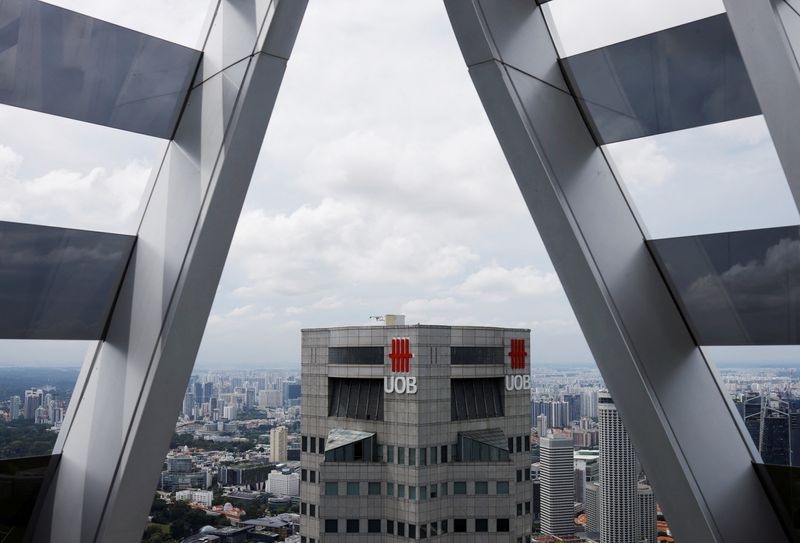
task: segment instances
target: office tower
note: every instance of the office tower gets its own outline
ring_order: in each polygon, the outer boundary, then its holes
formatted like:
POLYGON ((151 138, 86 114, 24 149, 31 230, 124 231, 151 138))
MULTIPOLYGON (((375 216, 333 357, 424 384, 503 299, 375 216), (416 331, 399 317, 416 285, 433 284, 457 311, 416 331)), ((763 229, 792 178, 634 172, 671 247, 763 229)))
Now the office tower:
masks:
POLYGON ((655 498, 651 486, 639 482, 637 489, 637 526, 636 543, 657 543, 657 514, 655 498))
POLYGON ((598 482, 587 482, 584 487, 585 503, 586 523, 585 528, 586 532, 599 535, 600 531, 600 486, 598 482))
POLYGON ((574 509, 575 496, 574 485, 574 464, 572 439, 551 436, 540 438, 540 470, 539 475, 541 483, 541 533, 557 537, 567 537, 575 534, 574 509))
POLYGON ((204 399, 204 390, 203 385, 200 381, 196 381, 191 389, 194 396, 194 401, 198 404, 203 403, 204 399))
POLYGON ((244 405, 246 409, 250 409, 256 406, 256 390, 253 388, 246 388, 244 395, 244 405))
POLYGON ((593 389, 586 389, 581 392, 581 417, 597 418, 597 391, 593 389))
POLYGON ((25 391, 24 407, 23 410, 25 419, 36 419, 36 411, 42 404, 44 394, 42 389, 30 389, 25 391))
POLYGON ((282 471, 276 470, 272 470, 269 475, 266 490, 270 493, 276 496, 287 496, 294 497, 299 496, 300 480, 298 473, 286 470, 282 471))
POLYGON ((223 412, 223 418, 224 418, 230 421, 235 420, 238 416, 238 407, 236 403, 233 403, 229 405, 225 405, 223 412))
POLYGON ((214 386, 212 382, 205 382, 203 385, 203 403, 207 403, 212 401, 214 394, 214 386))
POLYGON ((531 532, 530 427, 529 330, 476 327, 399 325, 303 330, 302 338, 301 511, 301 537, 329 542, 345 541, 351 533, 380 533, 415 539, 438 537, 441 542, 475 532, 479 541, 516 542, 531 532))
POLYGON ((191 419, 193 418, 194 396, 192 392, 187 391, 184 397, 182 408, 182 412, 184 416, 191 419))
POLYGON ((536 421, 537 435, 541 437, 546 436, 548 431, 547 416, 542 414, 536 417, 536 421))
POLYGON ((564 393, 561 399, 568 404, 568 417, 567 426, 570 422, 579 420, 582 415, 581 411, 582 405, 582 395, 579 393, 564 393))
POLYGON ((20 418, 21 410, 21 400, 20 396, 15 395, 10 398, 10 416, 12 420, 16 420, 16 419, 20 418))
POLYGON ((601 391, 598 395, 600 486, 600 523, 601 543, 635 543, 637 530, 637 489, 638 477, 636 455, 626 430, 608 391, 601 391))
POLYGON ((567 402, 560 400, 555 400, 550 403, 550 416, 549 418, 550 426, 554 428, 563 428, 569 426, 570 416, 569 404, 567 402))
POLYGON ((296 405, 296 402, 300 400, 301 396, 301 383, 294 381, 285 381, 282 386, 283 398, 284 403, 288 405, 296 405))
POLYGON ((270 429, 270 462, 284 462, 288 460, 287 454, 288 440, 288 431, 286 427, 281 426, 270 429))
POLYGON ((282 394, 282 390, 270 388, 259 392, 259 407, 276 408, 281 407, 283 403, 282 394))

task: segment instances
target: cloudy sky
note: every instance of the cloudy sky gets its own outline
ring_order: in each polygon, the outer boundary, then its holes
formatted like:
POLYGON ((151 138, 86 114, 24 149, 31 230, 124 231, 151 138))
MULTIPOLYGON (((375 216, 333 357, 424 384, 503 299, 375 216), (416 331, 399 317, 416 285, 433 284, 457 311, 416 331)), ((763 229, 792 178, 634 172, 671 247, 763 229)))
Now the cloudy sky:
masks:
MULTIPOLYGON (((592 364, 588 349, 472 85, 440 0, 312 0, 282 86, 201 348, 199 367, 287 367, 297 365, 301 327, 370 324, 371 315, 403 312, 411 323, 522 326, 532 328, 534 365, 592 364)), ((624 179, 650 236, 659 237, 799 223, 762 118, 751 118, 706 128, 611 145, 608 150, 624 179)), ((164 141, 0 106, 0 219, 132 233, 148 174, 165 147, 164 141)), ((54 3, 194 47, 204 26, 208 0, 60 0, 54 3)), ((655 30, 651 10, 626 20, 613 15, 663 3, 623 0, 604 3, 605 33, 587 33, 570 13, 601 4, 592 0, 559 0, 551 4, 563 52, 572 54, 655 30)), ((85 343, 0 342, 0 364, 78 364, 87 348, 85 343)), ((721 1, 671 2, 669 26, 721 11, 721 1)), ((723 361, 762 359, 794 362, 798 352, 774 348, 770 352, 718 351, 723 361)))

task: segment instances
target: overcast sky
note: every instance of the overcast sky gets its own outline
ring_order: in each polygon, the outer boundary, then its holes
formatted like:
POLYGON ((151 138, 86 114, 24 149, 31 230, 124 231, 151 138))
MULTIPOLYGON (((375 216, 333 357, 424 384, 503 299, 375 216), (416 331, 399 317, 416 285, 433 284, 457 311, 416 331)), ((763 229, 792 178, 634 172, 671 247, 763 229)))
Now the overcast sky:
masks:
MULTIPOLYGON (((564 365, 593 363, 588 349, 469 78, 441 2, 430 0, 312 0, 301 29, 269 128, 201 348, 199 367, 286 367, 298 365, 301 327, 375 324, 369 316, 404 312, 409 323, 517 326, 532 328, 534 365, 564 365)), ((763 120, 754 118, 696 130, 611 145, 609 151, 626 182, 650 236, 659 237, 799 223, 763 120)), ((152 167, 164 149, 164 141, 0 106, 0 219, 132 233, 143 188, 152 167)), ((195 47, 206 19, 207 0, 58 0, 56 4, 195 47)), ((662 3, 624 0, 603 3, 607 12, 595 14, 608 20, 604 33, 588 33, 578 25, 568 26, 570 10, 600 4, 594 0, 556 0, 553 17, 562 31, 561 50, 571 54, 618 41, 605 34, 633 36, 651 31, 652 9, 621 24, 612 22, 642 4, 671 10, 670 25, 720 12, 720 1, 662 3)), ((79 364, 87 347, 86 343, 0 342, 0 364, 79 364)), ((719 352, 722 360, 774 360, 794 363, 798 350, 774 349, 767 353, 719 352)))

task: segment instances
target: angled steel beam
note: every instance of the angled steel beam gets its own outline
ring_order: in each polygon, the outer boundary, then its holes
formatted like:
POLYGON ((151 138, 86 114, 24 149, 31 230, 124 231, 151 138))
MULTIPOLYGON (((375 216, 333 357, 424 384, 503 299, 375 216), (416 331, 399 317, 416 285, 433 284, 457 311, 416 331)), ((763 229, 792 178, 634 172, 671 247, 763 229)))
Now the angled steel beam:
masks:
POLYGON ((164 458, 196 356, 232 238, 293 44, 306 6, 305 0, 220 0, 204 48, 203 61, 174 137, 154 178, 137 237, 136 247, 108 324, 106 340, 87 356, 55 452, 62 454, 59 469, 48 493, 33 541, 133 543, 140 540, 164 458))
POLYGON ((800 127, 800 34, 800 3, 796 0, 723 0, 737 43, 796 204, 800 210, 800 127))
POLYGON ((714 371, 694 340, 648 248, 642 232, 609 163, 596 144, 559 69, 556 51, 539 7, 529 0, 444 0, 450 19, 474 84, 599 367, 679 542, 715 542, 784 541, 788 540, 751 463, 759 459, 714 371))

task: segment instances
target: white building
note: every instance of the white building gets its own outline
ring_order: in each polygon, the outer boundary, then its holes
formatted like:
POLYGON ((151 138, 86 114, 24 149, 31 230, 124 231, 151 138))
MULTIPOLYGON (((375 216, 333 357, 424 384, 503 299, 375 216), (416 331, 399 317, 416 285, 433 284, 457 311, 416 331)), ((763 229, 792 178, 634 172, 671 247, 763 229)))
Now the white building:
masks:
POLYGON ((601 391, 598 395, 598 402, 600 466, 600 523, 601 543, 635 543, 637 530, 637 493, 638 477, 635 451, 613 401, 608 391, 601 391))
POLYGON ((574 511, 575 494, 574 489, 574 471, 573 448, 572 439, 566 438, 549 436, 540 438, 540 466, 541 530, 543 534, 559 537, 566 537, 575 534, 574 511))
POLYGON ((585 501, 586 523, 585 528, 587 533, 600 533, 600 487, 598 483, 594 482, 587 482, 584 489, 585 501))
POLYGON ((227 419, 227 420, 231 421, 236 419, 238 415, 238 408, 236 404, 232 403, 231 405, 227 405, 224 407, 223 418, 227 419))
POLYGON ((297 473, 282 472, 277 470, 272 470, 269 475, 267 485, 267 491, 276 496, 288 496, 292 497, 299 496, 300 490, 300 479, 297 473))
POLYGON ((191 503, 196 503, 210 508, 212 506, 213 496, 213 492, 208 490, 199 490, 189 489, 175 492, 175 499, 178 501, 185 501, 191 503))
POLYGON ((288 460, 288 431, 286 427, 282 426, 278 426, 270 430, 270 462, 284 462, 288 460))
POLYGON ((637 490, 637 515, 638 519, 637 524, 638 529, 636 538, 637 542, 648 543, 657 543, 657 515, 655 498, 651 486, 639 483, 637 490))
POLYGON ((281 407, 283 403, 282 390, 278 389, 267 389, 259 392, 259 397, 258 401, 259 407, 266 408, 274 408, 281 407))

